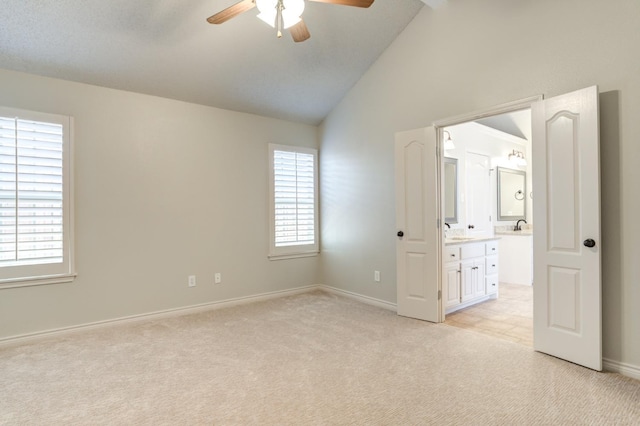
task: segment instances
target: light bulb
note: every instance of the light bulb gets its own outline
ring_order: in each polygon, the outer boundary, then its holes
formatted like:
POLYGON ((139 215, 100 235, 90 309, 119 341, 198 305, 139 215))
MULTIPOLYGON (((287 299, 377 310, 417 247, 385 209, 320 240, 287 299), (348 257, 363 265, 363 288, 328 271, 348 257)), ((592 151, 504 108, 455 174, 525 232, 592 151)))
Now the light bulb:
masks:
MULTIPOLYGON (((296 24, 301 21, 300 17, 303 12, 305 7, 304 0, 283 0, 283 6, 282 14, 283 24, 283 28, 286 29, 296 24)), ((277 10, 278 6, 278 0, 256 0, 256 5, 259 11, 258 18, 274 28, 276 27, 277 10)))
POLYGON ((304 10, 305 6, 304 0, 283 0, 284 9, 282 13, 283 17, 283 27, 286 29, 300 22, 301 20, 301 16, 304 10))
POLYGON ((277 11, 276 7, 277 7, 278 0, 256 0, 256 5, 260 13, 256 16, 262 20, 269 25, 275 28, 275 22, 277 11))

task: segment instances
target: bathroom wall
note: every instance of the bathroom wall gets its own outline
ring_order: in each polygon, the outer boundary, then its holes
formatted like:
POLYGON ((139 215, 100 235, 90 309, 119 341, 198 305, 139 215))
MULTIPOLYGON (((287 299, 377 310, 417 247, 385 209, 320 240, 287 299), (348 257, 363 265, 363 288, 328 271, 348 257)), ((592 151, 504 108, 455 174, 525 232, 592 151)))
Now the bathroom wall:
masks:
MULTIPOLYGON (((525 153, 526 158, 530 158, 528 154, 530 143, 524 139, 519 138, 474 122, 465 123, 445 128, 450 134, 455 146, 454 150, 445 150, 445 157, 458 158, 458 213, 459 219, 457 224, 450 224, 452 230, 451 235, 464 235, 468 223, 467 218, 466 188, 467 178, 465 167, 466 152, 471 152, 488 156, 491 163, 490 183, 492 192, 488 195, 491 199, 491 215, 494 226, 514 226, 516 221, 498 221, 497 202, 497 167, 504 167, 524 171, 529 177, 531 165, 529 161, 526 167, 518 167, 508 161, 508 155, 515 150, 525 153)), ((530 197, 527 201, 527 211, 531 210, 531 200, 530 197)), ((532 216, 530 212, 527 216, 528 223, 532 223, 531 218, 532 216)), ((531 192, 530 186, 526 193, 531 192)))

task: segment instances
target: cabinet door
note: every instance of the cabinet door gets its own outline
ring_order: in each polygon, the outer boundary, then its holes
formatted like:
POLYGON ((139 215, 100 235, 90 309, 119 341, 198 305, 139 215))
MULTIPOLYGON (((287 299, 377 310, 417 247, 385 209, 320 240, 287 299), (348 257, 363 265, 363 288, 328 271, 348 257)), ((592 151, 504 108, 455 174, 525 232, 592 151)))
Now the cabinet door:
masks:
POLYGON ((457 262, 453 262, 445 264, 445 303, 446 307, 457 306, 460 302, 460 275, 461 277, 460 264, 457 262))
POLYGON ((474 293, 475 285, 474 277, 477 277, 476 272, 475 266, 475 262, 473 259, 461 261, 461 274, 462 278, 461 287, 461 301, 463 302, 474 298, 474 293))
POLYGON ((474 268, 473 280, 474 296, 477 297, 483 296, 486 294, 485 285, 485 258, 479 258, 474 261, 474 268))

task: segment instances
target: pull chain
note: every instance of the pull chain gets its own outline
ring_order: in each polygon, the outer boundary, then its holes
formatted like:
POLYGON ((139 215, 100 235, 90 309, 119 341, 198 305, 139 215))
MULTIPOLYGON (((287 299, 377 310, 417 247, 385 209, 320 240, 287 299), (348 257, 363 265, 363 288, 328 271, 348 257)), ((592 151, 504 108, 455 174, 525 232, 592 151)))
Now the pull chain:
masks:
POLYGON ((283 4, 283 0, 278 0, 277 9, 276 21, 277 27, 277 37, 280 38, 282 37, 282 31, 283 23, 282 12, 284 8, 283 4))

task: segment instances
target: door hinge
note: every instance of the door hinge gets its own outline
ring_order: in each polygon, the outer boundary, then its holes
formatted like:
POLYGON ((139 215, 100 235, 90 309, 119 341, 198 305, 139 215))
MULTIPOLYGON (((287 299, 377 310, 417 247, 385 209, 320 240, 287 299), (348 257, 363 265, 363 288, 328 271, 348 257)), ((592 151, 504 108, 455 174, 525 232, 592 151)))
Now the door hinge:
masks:
POLYGON ((438 290, 438 300, 441 300, 442 296, 442 294, 441 290, 438 290))

